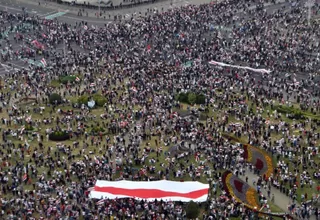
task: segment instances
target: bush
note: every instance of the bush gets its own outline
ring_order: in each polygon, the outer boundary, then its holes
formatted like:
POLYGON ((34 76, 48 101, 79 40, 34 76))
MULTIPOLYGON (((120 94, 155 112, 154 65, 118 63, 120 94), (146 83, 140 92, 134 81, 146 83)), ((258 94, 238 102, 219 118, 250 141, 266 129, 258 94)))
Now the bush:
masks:
POLYGON ((183 103, 192 104, 190 105, 197 104, 205 104, 205 99, 206 99, 204 95, 203 94, 199 94, 193 93, 187 92, 189 93, 179 93, 178 97, 177 95, 177 100, 183 103))
POLYGON ((55 93, 54 93, 50 95, 49 98, 49 102, 52 104, 60 104, 62 102, 62 98, 59 94, 55 93))
POLYGON ((33 131, 34 129, 34 127, 32 125, 28 124, 26 125, 25 126, 25 130, 28 131, 33 131))
POLYGON ((89 100, 89 96, 85 95, 81 96, 80 96, 77 101, 78 104, 82 104, 87 105, 87 104, 89 100))
POLYGON ((107 99, 103 96, 99 94, 95 94, 94 96, 93 94, 93 99, 95 102, 96 106, 102 107, 103 106, 104 106, 107 101, 107 99))
POLYGON ((64 131, 55 131, 50 134, 49 135, 49 140, 54 141, 64 141, 70 139, 70 136, 68 132, 64 131))
POLYGON ((188 103, 192 105, 196 103, 197 95, 193 93, 189 93, 188 96, 188 103))
POLYGON ((282 105, 277 105, 279 106, 275 106, 274 109, 278 110, 276 111, 283 114, 287 114, 289 115, 288 118, 293 119, 300 120, 298 119, 303 119, 305 118, 303 112, 299 109, 292 107, 290 107, 282 105))
POLYGON ((103 133, 105 132, 105 129, 101 127, 93 127, 91 130, 91 135, 96 135, 100 133, 100 132, 103 133))
POLYGON ((177 98, 180 102, 184 103, 188 103, 188 93, 180 93, 177 98))
POLYGON ((74 82, 76 80, 76 76, 63 76, 65 77, 61 77, 60 80, 61 83, 66 84, 69 82, 74 82))
POLYGON ((198 204, 192 201, 190 201, 187 206, 186 213, 186 217, 189 219, 196 219, 199 215, 200 211, 199 206, 198 204))
POLYGON ((196 102, 194 103, 199 104, 205 104, 205 99, 206 99, 204 95, 202 94, 200 94, 196 96, 196 102))

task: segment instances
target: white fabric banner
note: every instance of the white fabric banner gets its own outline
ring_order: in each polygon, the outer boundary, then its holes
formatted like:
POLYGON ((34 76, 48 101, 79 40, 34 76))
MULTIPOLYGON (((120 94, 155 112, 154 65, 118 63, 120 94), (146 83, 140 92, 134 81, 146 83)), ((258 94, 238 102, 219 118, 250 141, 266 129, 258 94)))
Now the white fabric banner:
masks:
POLYGON ((216 65, 224 67, 229 67, 241 69, 244 69, 260 73, 271 73, 271 70, 261 69, 257 69, 245 66, 241 66, 228 64, 221 62, 214 61, 210 61, 209 64, 216 65))
POLYGON ((191 200, 197 202, 202 202, 206 201, 208 196, 209 184, 203 184, 199 182, 180 182, 163 180, 159 181, 136 181, 138 182, 124 180, 120 181, 109 181, 97 180, 97 181, 93 189, 90 193, 90 198, 101 199, 132 198, 140 200, 154 201, 155 199, 160 200, 189 202, 191 200))

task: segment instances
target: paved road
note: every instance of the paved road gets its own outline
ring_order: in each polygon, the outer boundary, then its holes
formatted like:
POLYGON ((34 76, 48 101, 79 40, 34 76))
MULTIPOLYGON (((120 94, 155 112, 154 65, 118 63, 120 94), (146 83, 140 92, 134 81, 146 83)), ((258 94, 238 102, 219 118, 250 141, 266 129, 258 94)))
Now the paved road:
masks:
POLYGON ((175 7, 179 7, 184 6, 190 4, 200 4, 209 3, 213 0, 165 0, 160 2, 148 4, 143 5, 130 8, 126 8, 114 10, 104 11, 102 9, 102 17, 97 17, 96 13, 99 11, 95 9, 90 9, 84 8, 83 16, 78 16, 79 9, 83 7, 63 5, 52 2, 47 2, 43 0, 36 1, 24 0, 0 0, 0 9, 4 9, 13 12, 22 12, 22 7, 24 7, 29 13, 44 17, 56 14, 60 12, 66 12, 57 17, 61 21, 69 23, 73 23, 81 21, 87 21, 91 23, 98 24, 105 24, 106 22, 113 21, 115 16, 122 16, 122 19, 128 19, 132 17, 132 16, 137 17, 141 12, 141 15, 150 15, 157 12, 165 11, 171 9, 175 7))

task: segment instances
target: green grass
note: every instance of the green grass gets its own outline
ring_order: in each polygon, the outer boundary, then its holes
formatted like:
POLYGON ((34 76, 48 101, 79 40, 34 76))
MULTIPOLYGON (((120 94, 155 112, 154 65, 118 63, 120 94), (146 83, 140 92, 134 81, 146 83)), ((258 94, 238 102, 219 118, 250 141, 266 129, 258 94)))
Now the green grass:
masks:
MULTIPOLYGON (((146 164, 148 166, 155 166, 157 170, 164 170, 168 165, 164 152, 168 151, 171 146, 164 146, 163 143, 159 144, 163 147, 163 152, 159 156, 154 152, 149 154, 146 164), (154 158, 160 162, 152 164, 148 160, 154 158), (159 166, 162 162, 166 165, 163 167, 159 166)), ((87 132, 93 126, 102 126, 103 123, 107 124, 111 122, 112 119, 117 119, 120 115, 116 112, 113 117, 114 118, 100 119, 101 114, 105 113, 105 108, 95 108, 90 111, 90 114, 96 115, 96 119, 90 120, 85 122, 88 126, 87 132)), ((58 106, 53 112, 52 107, 46 107, 42 114, 32 113, 32 120, 43 120, 43 118, 61 118, 62 116, 57 113, 57 108, 65 111, 73 109, 71 105, 65 105, 67 104, 58 106)), ((215 123, 222 123, 222 118, 226 115, 224 111, 229 108, 225 104, 224 108, 219 110, 210 108, 207 117, 212 118, 215 123)), ((261 114, 263 118, 269 119, 271 124, 273 123, 277 123, 281 120, 268 116, 267 111, 269 111, 272 115, 272 108, 268 105, 263 108, 263 110, 261 114)), ((298 189, 298 201, 301 202, 301 194, 308 193, 308 200, 314 192, 316 194, 315 187, 311 188, 298 189)), ((155 150, 156 149, 155 142, 156 137, 152 137, 151 140, 147 140, 143 141, 140 148, 143 149, 149 143, 151 148, 155 150)), ((56 149, 56 142, 44 140, 44 154, 50 146, 53 148, 52 155, 56 149)), ((189 164, 184 158, 175 163, 180 163, 185 166, 192 164, 197 164, 192 154, 189 158, 189 164)), ((55 122, 50 125, 41 124, 39 127, 39 133, 43 135, 46 128, 55 128, 56 123, 55 122)), ((172 172, 169 179, 179 181, 190 181, 192 180, 188 174, 187 174, 180 178, 173 177, 172 172)), ((282 137, 282 133, 271 132, 271 141, 279 140, 282 137)), ((257 114, 257 105, 250 100, 247 102, 254 114, 257 114)), ((52 81, 50 86, 54 87, 54 92, 57 92, 60 85, 59 81, 52 81)), ((99 150, 95 147, 90 145, 85 151, 85 155, 90 151, 98 153, 99 150)), ((283 210, 271 203, 269 203, 272 212, 280 212, 283 210)), ((43 167, 38 167, 38 174, 42 173, 47 174, 49 168, 41 166, 43 167)), ((304 110, 303 114, 309 117, 318 118, 320 114, 316 115, 304 110)), ((22 103, 20 106, 24 109, 33 108, 32 103, 22 103)), ((33 151, 38 145, 38 141, 35 139, 29 143, 33 151)), ((182 109, 174 109, 174 111, 184 112, 187 111, 188 105, 182 104, 182 109)), ((229 123, 241 122, 233 116, 229 114, 229 123)), ((14 138, 10 138, 16 147, 20 143, 24 143, 14 138)), ((239 140, 244 143, 248 143, 248 137, 243 135, 239 140)), ((282 113, 282 120, 292 124, 293 121, 287 118, 282 113)), ((290 171, 293 171, 293 164, 286 158, 280 158, 290 164, 290 171)), ((66 98, 72 102, 76 101, 78 97, 67 96, 66 98)), ((199 181, 205 183, 207 182, 207 176, 202 175, 199 181)), ((72 146, 74 139, 63 142, 64 144, 72 146)), ((122 106, 116 101, 115 106, 121 109, 129 109, 122 106)), ((73 150, 73 154, 78 155, 82 147, 73 150)), ((140 110, 143 106, 135 105, 136 106, 130 106, 135 110, 140 110)), ((217 103, 228 104, 218 98, 215 98, 217 103)), ((118 99, 125 90, 118 89, 118 99)), ((4 110, 0 115, 0 117, 8 117, 6 112, 4 110)), ((17 157, 13 157, 10 162, 13 164, 17 161, 17 157)), ((32 189, 32 185, 25 185, 24 188, 29 190, 32 189)), ((300 133, 290 127, 290 133, 300 133)), ((26 164, 30 159, 30 157, 25 157, 24 163, 26 164)), ((273 165, 276 166, 277 162, 275 157, 273 157, 273 165)), ((118 178, 121 172, 117 172, 114 176, 114 178, 118 178)), ((12 194, 2 195, 6 198, 11 198, 12 194)), ((13 125, 7 128, 17 128, 21 126, 13 125)), ((115 89, 122 85, 114 85, 111 89, 115 89)), ((61 124, 61 128, 66 128, 67 124, 61 124)), ((313 168, 309 167, 308 171, 312 174, 313 168)), ((319 164, 320 162, 318 156, 315 160, 319 164)), ((134 166, 134 168, 139 169, 142 167, 140 166, 134 166)), ((225 170, 217 170, 213 172, 222 172, 225 170)), ((77 156, 76 160, 80 160, 82 158, 77 156)), ((113 140, 113 136, 109 134, 111 140, 113 140)), ((240 95, 234 95, 234 99, 240 95)), ((320 132, 320 128, 318 128, 316 132, 320 132)), ((38 106, 45 106, 43 103, 38 106)), ((305 146, 304 141, 301 147, 305 146)), ((80 142, 84 139, 76 140, 80 142)), ((3 171, 8 170, 5 167, 3 171)), ((142 151, 139 152, 141 157, 142 151)), ((294 107, 298 107, 296 103, 294 107)), ((4 90, 1 91, 8 91, 8 89, 4 90)), ((309 124, 307 129, 310 129, 309 124)), ((218 196, 220 192, 218 189, 218 196)), ((96 91, 99 93, 102 91, 96 91)), ((280 104, 277 101, 276 104, 280 104)), ((197 108, 200 106, 194 106, 197 108)), ((204 123, 206 121, 200 121, 204 123)), ((154 174, 155 177, 158 174, 154 174)), ((222 95, 223 91, 220 92, 222 95)))

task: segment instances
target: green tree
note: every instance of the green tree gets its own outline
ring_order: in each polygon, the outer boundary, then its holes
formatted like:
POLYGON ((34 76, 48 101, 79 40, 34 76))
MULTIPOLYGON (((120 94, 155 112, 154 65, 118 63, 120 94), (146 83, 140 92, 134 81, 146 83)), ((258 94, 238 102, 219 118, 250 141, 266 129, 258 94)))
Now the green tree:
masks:
POLYGON ((188 103, 188 94, 186 93, 179 93, 178 97, 178 101, 182 102, 183 103, 188 103))
POLYGON ((193 93, 189 93, 188 96, 188 103, 191 104, 191 105, 196 103, 197 95, 193 93))
POLYGON ((186 213, 186 217, 189 219, 196 219, 199 215, 200 212, 199 205, 193 201, 190 201, 187 206, 186 213))
POLYGON ((59 94, 55 93, 52 93, 49 97, 49 102, 52 104, 60 104, 62 102, 62 98, 59 94))
POLYGON ((100 107, 104 106, 104 105, 107 101, 107 100, 104 96, 99 94, 95 94, 94 96, 93 94, 93 100, 95 101, 96 105, 100 107))
POLYGON ((202 94, 198 94, 196 97, 196 102, 194 103, 199 104, 205 104, 205 99, 206 99, 204 95, 202 94))
POLYGON ((87 105, 89 98, 89 96, 85 95, 83 95, 79 97, 77 101, 78 104, 83 104, 87 105))

